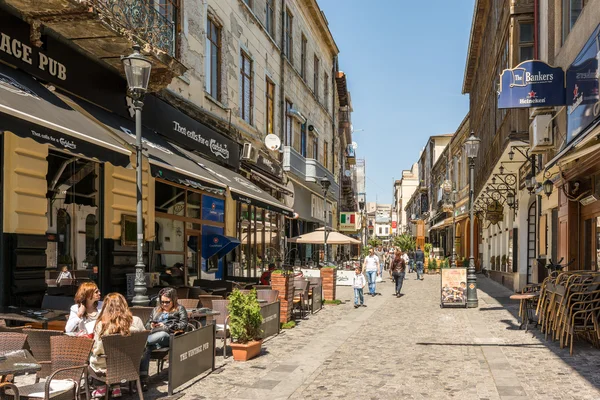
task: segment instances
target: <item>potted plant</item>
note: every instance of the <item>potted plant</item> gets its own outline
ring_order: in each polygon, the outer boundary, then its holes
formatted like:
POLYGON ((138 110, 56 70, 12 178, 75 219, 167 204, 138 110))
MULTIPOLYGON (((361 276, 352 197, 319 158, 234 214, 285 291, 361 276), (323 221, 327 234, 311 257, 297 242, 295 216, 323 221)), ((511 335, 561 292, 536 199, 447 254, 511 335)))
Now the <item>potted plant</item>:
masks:
POLYGON ((229 297, 228 312, 229 310, 229 325, 232 338, 236 341, 231 344, 234 360, 239 361, 246 361, 255 357, 260 354, 262 342, 262 333, 260 328, 263 320, 260 310, 260 306, 254 288, 247 295, 236 289, 229 297))
POLYGON ((427 268, 428 268, 432 249, 432 244, 430 243, 426 243, 424 246, 424 250, 425 260, 424 267, 427 268))
POLYGON ((438 262, 436 258, 432 258, 431 262, 429 264, 429 273, 436 273, 436 272, 438 268, 438 262))

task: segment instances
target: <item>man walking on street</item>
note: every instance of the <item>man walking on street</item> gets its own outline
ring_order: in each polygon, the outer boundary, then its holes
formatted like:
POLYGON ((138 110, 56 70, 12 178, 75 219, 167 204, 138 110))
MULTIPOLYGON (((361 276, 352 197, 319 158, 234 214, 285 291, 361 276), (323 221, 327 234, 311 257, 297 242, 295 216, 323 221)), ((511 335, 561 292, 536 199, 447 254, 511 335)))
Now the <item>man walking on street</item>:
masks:
POLYGON ((375 253, 373 248, 369 248, 369 255, 365 258, 363 266, 363 271, 366 271, 369 287, 369 293, 372 297, 376 295, 376 279, 378 272, 379 264, 380 262, 378 257, 375 253))
POLYGON ((422 251, 420 246, 418 246, 416 251, 415 254, 416 270, 417 274, 417 280, 423 280, 422 274, 423 275, 424 262, 425 256, 424 257, 424 252, 422 251))

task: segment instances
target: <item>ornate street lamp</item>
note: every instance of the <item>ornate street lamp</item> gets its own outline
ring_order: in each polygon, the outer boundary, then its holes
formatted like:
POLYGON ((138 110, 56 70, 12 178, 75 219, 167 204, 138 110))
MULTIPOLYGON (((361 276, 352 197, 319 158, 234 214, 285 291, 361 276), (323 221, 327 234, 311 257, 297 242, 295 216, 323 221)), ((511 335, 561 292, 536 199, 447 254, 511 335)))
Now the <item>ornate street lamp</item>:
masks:
POLYGON ((455 228, 456 228, 455 221, 456 210, 455 209, 458 196, 458 192, 455 190, 453 190, 450 197, 453 207, 452 216, 453 220, 452 231, 452 253, 451 268, 456 268, 456 258, 455 239, 456 241, 455 228))
POLYGON ((323 191, 324 203, 324 265, 327 265, 328 259, 327 238, 328 240, 327 205, 327 194, 331 183, 327 177, 321 178, 321 186, 323 191))
POLYGON ((554 184, 553 183, 550 179, 546 179, 543 184, 543 190, 544 192, 547 196, 549 198, 553 191, 554 184))
POLYGON ((513 161, 515 153, 512 148, 512 146, 508 154, 510 162, 511 161, 513 161))
POLYGON ((511 191, 510 190, 507 194, 507 196, 506 200, 507 204, 510 208, 514 208, 516 203, 515 194, 511 191))
POLYGON ((151 62, 141 54, 139 45, 133 45, 134 53, 121 59, 124 68, 128 86, 127 95, 132 99, 135 112, 136 136, 136 181, 137 189, 136 193, 137 207, 136 211, 137 225, 137 262, 135 266, 135 280, 134 289, 135 295, 132 301, 133 305, 138 306, 147 306, 149 302, 149 298, 146 294, 145 266, 143 260, 143 249, 144 241, 143 222, 142 199, 142 115, 143 99, 148 87, 152 66, 151 62))
POLYGON ((359 207, 361 219, 361 224, 360 237, 361 243, 364 247, 366 245, 366 241, 364 241, 364 232, 366 223, 364 213, 365 204, 364 200, 360 200, 362 201, 359 201, 359 207))
POLYGON ((527 177, 525 180, 525 184, 526 188, 530 194, 534 191, 536 183, 535 177, 531 174, 527 176, 527 177))
POLYGON ((477 157, 481 140, 474 136, 473 132, 471 132, 471 136, 465 141, 464 148, 469 161, 469 170, 470 174, 469 185, 470 226, 470 250, 469 265, 467 273, 467 307, 472 308, 478 307, 477 290, 477 285, 475 273, 474 256, 473 254, 474 248, 474 170, 475 160, 477 157))

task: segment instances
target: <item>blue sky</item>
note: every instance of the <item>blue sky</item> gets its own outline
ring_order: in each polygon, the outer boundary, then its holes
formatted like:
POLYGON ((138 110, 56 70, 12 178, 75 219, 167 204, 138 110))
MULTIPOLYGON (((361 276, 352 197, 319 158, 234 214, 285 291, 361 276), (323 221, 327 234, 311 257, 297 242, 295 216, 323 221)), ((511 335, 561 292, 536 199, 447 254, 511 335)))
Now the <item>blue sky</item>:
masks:
POLYGON ((358 145, 357 158, 366 158, 367 178, 367 200, 391 204, 394 179, 400 179, 402 169, 409 169, 416 160, 430 135, 454 132, 468 111, 468 96, 461 93, 468 42, 474 4, 474 0, 430 0, 425 7, 422 1, 392 0, 317 0, 329 22, 330 29, 340 50, 339 61, 340 70, 346 72, 354 110, 352 120, 355 131, 354 138, 358 145))

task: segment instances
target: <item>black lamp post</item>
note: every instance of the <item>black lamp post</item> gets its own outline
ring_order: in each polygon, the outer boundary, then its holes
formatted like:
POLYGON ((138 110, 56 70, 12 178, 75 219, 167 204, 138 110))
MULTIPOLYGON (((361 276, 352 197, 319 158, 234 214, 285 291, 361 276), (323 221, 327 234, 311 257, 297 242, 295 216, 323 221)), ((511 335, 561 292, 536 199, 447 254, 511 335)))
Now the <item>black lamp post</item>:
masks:
POLYGON ((455 190, 453 190, 450 196, 452 197, 450 197, 452 204, 452 218, 453 222, 452 229, 452 253, 451 268, 456 268, 456 258, 455 239, 456 241, 455 229, 456 225, 455 224, 455 219, 456 211, 455 209, 458 196, 458 192, 455 190))
POLYGON ((467 272, 467 307, 472 308, 478 307, 477 290, 477 286, 474 261, 474 203, 474 171, 475 159, 477 158, 479 147, 481 140, 473 135, 473 131, 470 137, 465 142, 464 146, 466 155, 469 161, 469 170, 470 174, 469 185, 470 224, 470 249, 469 266, 467 272))
POLYGON ((141 54, 139 45, 133 45, 134 52, 131 55, 121 58, 125 72, 128 86, 127 95, 132 99, 135 112, 136 136, 136 182, 137 188, 136 192, 137 208, 137 258, 134 289, 135 295, 132 301, 133 305, 138 306, 146 306, 150 302, 146 292, 145 266, 143 260, 143 246, 144 242, 143 221, 142 196, 142 115, 143 99, 148 87, 152 67, 151 62, 141 54))
POLYGON ((327 177, 323 177, 320 182, 323 190, 324 202, 324 265, 327 265, 328 259, 328 253, 327 244, 328 234, 327 211, 327 199, 326 201, 328 191, 331 183, 327 177))

